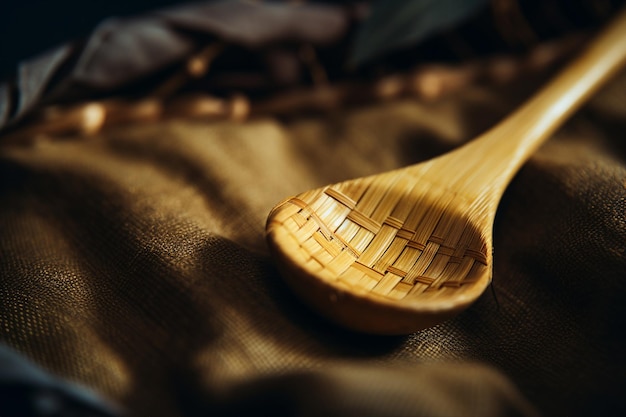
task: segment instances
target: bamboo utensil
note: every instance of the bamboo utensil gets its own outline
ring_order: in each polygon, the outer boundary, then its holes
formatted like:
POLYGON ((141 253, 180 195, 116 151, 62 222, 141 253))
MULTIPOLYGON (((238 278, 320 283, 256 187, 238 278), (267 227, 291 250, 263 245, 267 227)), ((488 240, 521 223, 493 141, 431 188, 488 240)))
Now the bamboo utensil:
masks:
POLYGON ((351 180, 305 192, 280 203, 270 213, 266 227, 268 243, 285 280, 298 295, 321 314, 342 325, 358 331, 383 334, 405 334, 438 324, 465 309, 482 294, 492 279, 492 227, 498 203, 509 182, 528 157, 594 92, 626 62, 626 9, 589 45, 587 50, 539 92, 505 120, 473 141, 447 154, 419 164, 377 175, 351 180))

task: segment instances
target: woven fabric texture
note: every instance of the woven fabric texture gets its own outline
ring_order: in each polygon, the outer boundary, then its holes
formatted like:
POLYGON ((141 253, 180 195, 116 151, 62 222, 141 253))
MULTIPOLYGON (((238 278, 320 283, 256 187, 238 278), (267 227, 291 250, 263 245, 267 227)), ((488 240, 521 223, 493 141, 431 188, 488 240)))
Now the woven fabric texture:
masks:
POLYGON ((626 76, 614 81, 526 164, 504 195, 496 220, 493 288, 467 311, 442 325, 405 337, 380 337, 349 333, 317 317, 295 299, 281 280, 264 242, 264 223, 271 208, 285 197, 325 184, 405 166, 455 148, 501 118, 537 86, 532 81, 502 88, 473 86, 436 102, 404 99, 283 120, 266 117, 241 123, 177 120, 112 128, 92 137, 43 138, 28 144, 0 144, 0 339, 52 373, 91 388, 135 416, 258 415, 392 416, 615 415, 626 413, 626 368, 624 330, 626 314, 626 123, 626 76))

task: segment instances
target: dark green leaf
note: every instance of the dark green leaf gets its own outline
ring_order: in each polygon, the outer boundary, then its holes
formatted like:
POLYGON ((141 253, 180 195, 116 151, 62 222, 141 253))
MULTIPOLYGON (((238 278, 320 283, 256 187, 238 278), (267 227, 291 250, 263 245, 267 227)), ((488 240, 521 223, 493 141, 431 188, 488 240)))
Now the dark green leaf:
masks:
POLYGON ((380 0, 373 2, 369 17, 364 22, 357 33, 356 40, 349 62, 352 66, 357 66, 397 48, 416 44, 433 34, 446 30, 477 12, 489 0, 380 0))

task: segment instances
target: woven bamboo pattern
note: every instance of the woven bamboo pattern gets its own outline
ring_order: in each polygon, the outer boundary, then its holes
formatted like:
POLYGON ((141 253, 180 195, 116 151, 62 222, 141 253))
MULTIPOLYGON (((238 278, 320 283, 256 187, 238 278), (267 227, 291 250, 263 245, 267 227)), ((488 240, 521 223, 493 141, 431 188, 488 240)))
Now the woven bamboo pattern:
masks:
POLYGON ((341 287, 350 287, 368 291, 373 295, 399 300, 421 297, 449 296, 449 288, 457 292, 462 287, 474 283, 488 271, 488 249, 485 241, 471 224, 454 210, 448 210, 451 204, 456 207, 469 206, 469 201, 463 202, 463 196, 449 192, 439 192, 437 187, 424 186, 424 182, 409 173, 397 175, 384 175, 356 180, 330 186, 291 198, 275 209, 270 216, 268 228, 270 232, 277 225, 288 232, 293 242, 291 249, 300 253, 292 255, 303 260, 306 269, 341 287))

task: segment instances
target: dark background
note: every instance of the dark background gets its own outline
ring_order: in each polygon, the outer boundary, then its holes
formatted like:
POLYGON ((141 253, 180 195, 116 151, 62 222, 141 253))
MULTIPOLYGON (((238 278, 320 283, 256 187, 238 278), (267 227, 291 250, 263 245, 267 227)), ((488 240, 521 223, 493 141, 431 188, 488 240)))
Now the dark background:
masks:
POLYGON ((118 0, 96 1, 64 0, 5 0, 0 3, 0 78, 4 78, 14 72, 19 61, 35 56, 70 40, 79 40, 87 36, 98 23, 109 17, 121 17, 134 15, 153 9, 184 2, 184 0, 118 0))

